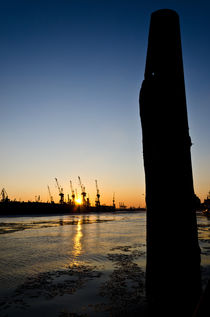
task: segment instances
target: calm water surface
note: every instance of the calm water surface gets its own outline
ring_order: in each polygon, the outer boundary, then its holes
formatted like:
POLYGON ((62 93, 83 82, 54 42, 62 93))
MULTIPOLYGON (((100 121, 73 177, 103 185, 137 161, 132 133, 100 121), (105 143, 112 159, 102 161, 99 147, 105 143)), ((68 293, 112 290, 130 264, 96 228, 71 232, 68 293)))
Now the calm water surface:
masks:
MULTIPOLYGON (((146 262, 146 217, 145 212, 140 213, 124 213, 118 214, 110 213, 104 214, 52 216, 42 217, 20 217, 0 218, 0 293, 1 297, 0 316, 24 316, 41 314, 55 316, 68 316, 73 313, 77 316, 111 316, 115 309, 112 297, 117 296, 116 289, 121 289, 125 297, 125 290, 128 289, 127 299, 121 297, 123 302, 130 304, 128 298, 133 296, 136 301, 145 294, 137 292, 143 282, 146 262), (115 292, 110 298, 113 287, 115 292), (138 281, 137 276, 142 276, 138 281)), ((198 214, 199 241, 202 252, 202 275, 205 284, 210 274, 210 219, 198 214)), ((119 297, 113 300, 120 301, 119 297)))

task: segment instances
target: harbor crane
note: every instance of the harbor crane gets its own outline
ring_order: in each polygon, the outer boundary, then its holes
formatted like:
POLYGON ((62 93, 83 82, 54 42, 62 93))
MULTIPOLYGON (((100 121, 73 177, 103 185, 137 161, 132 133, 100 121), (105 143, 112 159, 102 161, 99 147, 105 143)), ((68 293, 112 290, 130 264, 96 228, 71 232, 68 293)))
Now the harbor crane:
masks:
POLYGON ((35 202, 38 203, 42 200, 41 199, 40 195, 36 196, 35 197, 35 202))
POLYGON ((113 193, 113 208, 115 209, 116 208, 115 201, 115 193, 113 193))
POLYGON ((86 198, 85 200, 86 194, 84 185, 82 185, 82 184, 80 176, 78 176, 79 182, 79 184, 81 188, 81 193, 83 202, 83 206, 86 206, 86 198))
POLYGON ((95 205, 98 209, 100 206, 100 195, 98 185, 97 180, 95 180, 96 188, 96 198, 95 205))
POLYGON ((72 196, 71 194, 72 200, 72 204, 75 205, 75 193, 72 185, 72 181, 70 179, 70 185, 72 196))
POLYGON ((2 197, 1 201, 4 202, 8 202, 9 200, 8 195, 4 187, 1 192, 1 197, 2 197))
POLYGON ((90 203, 89 194, 88 195, 86 203, 86 206, 89 207, 90 207, 90 203))
POLYGON ((60 198, 60 202, 59 200, 60 204, 62 204, 64 203, 64 197, 63 188, 61 188, 58 182, 57 178, 55 178, 56 183, 58 188, 60 198))
POLYGON ((53 196, 51 194, 50 188, 48 184, 47 188, 48 186, 48 190, 51 204, 52 203, 54 203, 53 196))

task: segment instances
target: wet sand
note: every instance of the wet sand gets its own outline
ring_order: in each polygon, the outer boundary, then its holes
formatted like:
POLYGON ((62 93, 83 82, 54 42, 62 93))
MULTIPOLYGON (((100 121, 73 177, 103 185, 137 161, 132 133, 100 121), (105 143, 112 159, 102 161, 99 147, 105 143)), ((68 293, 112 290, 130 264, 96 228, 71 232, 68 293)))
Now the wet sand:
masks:
POLYGON ((66 316, 127 316, 136 311, 140 311, 144 312, 146 308, 146 302, 144 289, 145 279, 145 272, 135 262, 140 256, 145 256, 144 245, 124 245, 111 249, 107 257, 113 266, 113 271, 104 270, 103 265, 99 266, 83 265, 72 265, 64 270, 60 270, 42 273, 29 277, 23 284, 16 288, 11 296, 1 299, 0 306, 0 310, 1 316, 36 316, 38 315, 68 317, 66 316))

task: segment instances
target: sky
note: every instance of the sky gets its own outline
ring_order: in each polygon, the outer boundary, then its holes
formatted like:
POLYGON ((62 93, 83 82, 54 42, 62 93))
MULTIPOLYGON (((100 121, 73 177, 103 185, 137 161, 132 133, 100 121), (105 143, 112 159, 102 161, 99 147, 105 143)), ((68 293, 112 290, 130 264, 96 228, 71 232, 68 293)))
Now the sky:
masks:
MULTIPOLYGON (((41 0, 0 0, 0 126, 1 144, 0 167, 0 190, 5 187, 10 199, 34 200, 39 194, 43 202, 49 200, 47 186, 49 185, 55 201, 59 200, 55 177, 64 189, 65 197, 70 193, 70 179, 80 194, 78 176, 80 176, 93 205, 96 196, 95 179, 97 179, 102 203, 111 204, 115 192, 116 203, 123 202, 128 206, 145 206, 145 180, 143 164, 141 124, 139 114, 139 91, 144 75, 150 18, 151 13, 156 10, 166 8, 176 10, 180 17, 183 57, 189 125, 192 142, 192 160, 195 192, 203 202, 210 188, 210 123, 210 2, 202 0, 198 1, 118 0, 41 0)), ((160 201, 164 204, 164 189, 160 201)), ((179 188, 177 192, 172 194, 179 198, 179 188)))

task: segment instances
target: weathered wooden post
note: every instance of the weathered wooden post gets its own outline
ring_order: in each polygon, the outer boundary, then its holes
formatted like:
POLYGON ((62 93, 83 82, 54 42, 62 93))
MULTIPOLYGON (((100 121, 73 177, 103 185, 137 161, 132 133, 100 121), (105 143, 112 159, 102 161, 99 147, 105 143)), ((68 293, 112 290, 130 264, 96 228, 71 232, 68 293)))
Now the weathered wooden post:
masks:
POLYGON ((196 216, 195 212, 193 180, 190 149, 191 141, 189 134, 185 90, 179 22, 179 16, 175 11, 164 9, 152 13, 151 18, 144 80, 140 92, 140 110, 143 138, 143 151, 146 182, 147 226, 147 254, 146 287, 148 297, 154 308, 162 310, 163 314, 170 316, 190 316, 200 294, 200 251, 198 243, 196 216))

